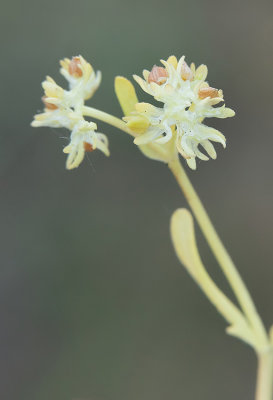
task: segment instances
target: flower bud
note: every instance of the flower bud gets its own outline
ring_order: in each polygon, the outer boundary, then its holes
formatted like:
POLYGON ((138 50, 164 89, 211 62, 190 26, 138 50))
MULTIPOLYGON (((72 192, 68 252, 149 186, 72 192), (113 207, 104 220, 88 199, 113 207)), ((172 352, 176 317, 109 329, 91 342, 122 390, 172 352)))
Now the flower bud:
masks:
POLYGON ((204 99, 208 97, 213 98, 219 97, 219 93, 218 89, 217 89, 210 87, 202 87, 204 88, 200 88, 198 92, 198 95, 200 99, 204 99))
POLYGON ((194 75, 193 74, 192 70, 191 69, 185 61, 184 60, 181 71, 181 76, 184 81, 187 80, 193 80, 194 75))
POLYGON ((154 65, 148 77, 148 83, 154 82, 160 85, 166 82, 168 75, 168 74, 165 68, 154 65))
POLYGON ((44 97, 43 95, 42 100, 46 108, 47 109, 51 111, 58 109, 58 106, 54 104, 47 101, 47 97, 45 95, 44 97))
POLYGON ((73 57, 69 64, 68 68, 69 74, 76 78, 78 78, 82 77, 83 73, 80 67, 79 66, 81 63, 81 61, 79 57, 73 57))

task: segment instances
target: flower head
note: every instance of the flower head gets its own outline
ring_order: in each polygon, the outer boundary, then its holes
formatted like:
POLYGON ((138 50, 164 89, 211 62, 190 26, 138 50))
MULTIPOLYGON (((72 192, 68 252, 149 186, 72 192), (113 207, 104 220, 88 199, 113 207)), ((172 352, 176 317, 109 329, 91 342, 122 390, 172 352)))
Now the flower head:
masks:
POLYGON ((186 160, 190 168, 196 169, 196 157, 208 161, 208 156, 202 153, 199 148, 200 144, 211 158, 216 158, 216 152, 211 142, 219 142, 225 147, 225 137, 218 130, 209 127, 203 123, 204 118, 214 117, 223 118, 234 116, 234 111, 224 106, 218 107, 213 106, 223 101, 223 92, 212 87, 205 81, 207 76, 207 67, 203 64, 196 69, 194 63, 189 67, 182 56, 179 61, 172 55, 167 61, 161 60, 163 67, 154 66, 151 71, 143 70, 144 80, 134 74, 134 78, 144 91, 152 96, 158 101, 163 103, 163 107, 156 107, 148 103, 138 103, 135 107, 135 111, 125 118, 130 128, 138 134, 134 141, 137 145, 141 145, 153 142, 163 145, 175 136, 177 150, 186 160))
POLYGON ((101 73, 99 70, 96 74, 92 67, 81 55, 77 57, 73 57, 71 60, 66 58, 60 61, 61 68, 60 73, 66 78, 69 83, 70 93, 70 97, 74 99, 85 100, 90 99, 100 84, 101 80, 101 73))
POLYGON ((39 114, 35 115, 31 125, 35 127, 45 126, 58 128, 63 127, 72 131, 69 145, 65 147, 64 152, 69 154, 67 161, 67 168, 70 169, 78 167, 84 157, 85 152, 93 150, 97 148, 107 155, 109 154, 108 146, 108 142, 104 134, 95 132, 96 124, 85 120, 83 116, 84 110, 84 102, 92 96, 99 86, 101 79, 101 72, 95 73, 91 65, 82 56, 72 57, 72 60, 66 58, 60 61, 61 67, 60 72, 65 77, 69 84, 69 89, 65 90, 60 86, 50 77, 46 77, 46 80, 42 84, 44 91, 44 95, 42 98, 44 105, 44 112, 39 114))
POLYGON ((102 151, 105 155, 109 155, 108 145, 108 141, 107 137, 103 134, 96 132, 97 126, 95 123, 82 120, 81 119, 74 127, 72 131, 69 145, 64 148, 63 152, 68 154, 66 165, 66 168, 69 169, 77 168, 80 164, 84 158, 85 152, 91 152, 97 148, 102 151))

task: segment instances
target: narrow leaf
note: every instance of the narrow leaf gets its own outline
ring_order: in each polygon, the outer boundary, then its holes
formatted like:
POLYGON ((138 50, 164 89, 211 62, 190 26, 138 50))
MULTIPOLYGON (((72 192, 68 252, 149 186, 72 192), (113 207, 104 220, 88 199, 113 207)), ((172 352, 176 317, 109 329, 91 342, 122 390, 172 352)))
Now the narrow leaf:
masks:
POLYGON ((130 81, 124 77, 118 75, 115 79, 115 92, 121 107, 125 116, 129 115, 131 112, 135 110, 135 104, 139 102, 138 101, 134 87, 130 81))

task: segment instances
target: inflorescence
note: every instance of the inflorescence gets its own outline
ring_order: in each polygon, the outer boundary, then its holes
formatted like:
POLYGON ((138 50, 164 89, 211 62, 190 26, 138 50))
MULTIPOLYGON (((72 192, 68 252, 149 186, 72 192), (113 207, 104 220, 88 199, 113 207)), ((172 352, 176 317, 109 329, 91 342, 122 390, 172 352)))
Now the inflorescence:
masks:
MULTIPOLYGON (((193 63, 189 67, 183 56, 179 60, 174 56, 170 56, 167 61, 161 60, 162 66, 154 66, 151 71, 143 70, 143 79, 134 74, 134 78, 141 88, 159 102, 163 104, 160 108, 149 103, 138 102, 137 97, 132 111, 123 118, 127 131, 135 137, 134 143, 140 146, 148 145, 154 143, 163 147, 173 139, 175 146, 170 147, 170 151, 178 153, 184 158, 191 169, 196 169, 196 158, 203 160, 216 157, 216 152, 212 142, 220 142, 225 148, 226 142, 224 135, 217 130, 208 126, 203 123, 204 119, 213 117, 222 118, 232 117, 235 113, 224 105, 215 107, 218 103, 223 102, 223 91, 210 87, 206 80, 208 70, 205 65, 200 65, 197 69, 193 63), (207 155, 200 151, 200 146, 204 149, 207 155)), ((60 71, 69 83, 69 90, 62 89, 52 78, 48 77, 42 84, 45 94, 42 98, 45 108, 43 113, 35 115, 32 126, 64 127, 71 131, 70 143, 62 150, 68 154, 66 165, 68 169, 77 168, 82 161, 85 153, 99 148, 105 155, 109 155, 108 142, 106 135, 97 132, 97 123, 87 121, 84 117, 85 101, 91 98, 99 86, 101 79, 101 72, 95 73, 91 65, 81 56, 71 58, 60 61, 61 67, 60 71)), ((107 122, 111 124, 111 117, 117 119, 108 115, 107 122)), ((97 119, 102 119, 98 114, 97 119)))

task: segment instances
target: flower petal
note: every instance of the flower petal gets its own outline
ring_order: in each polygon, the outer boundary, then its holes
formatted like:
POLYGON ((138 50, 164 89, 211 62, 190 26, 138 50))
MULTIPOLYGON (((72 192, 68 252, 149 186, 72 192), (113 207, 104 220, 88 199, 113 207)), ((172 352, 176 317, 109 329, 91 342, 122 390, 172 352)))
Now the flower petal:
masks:
POLYGON ((196 170, 196 161, 195 157, 191 157, 193 158, 186 159, 186 161, 188 165, 192 170, 196 170))
POLYGON ((78 167, 82 161, 85 153, 83 143, 82 143, 77 146, 74 146, 69 154, 67 158, 66 164, 66 168, 70 170, 78 167))
POLYGON ((208 154, 212 159, 216 159, 217 157, 217 155, 215 149, 213 145, 209 140, 205 140, 205 141, 200 142, 200 145, 205 149, 208 154))
POLYGON ((134 143, 137 145, 140 145, 149 143, 149 142, 154 140, 160 136, 165 131, 163 130, 155 127, 151 127, 143 134, 142 134, 134 139, 134 143))

